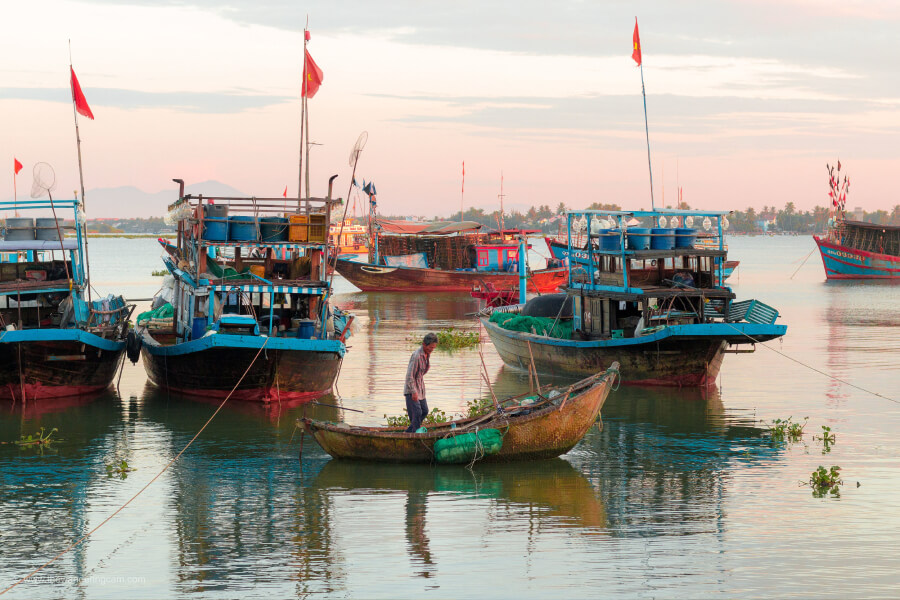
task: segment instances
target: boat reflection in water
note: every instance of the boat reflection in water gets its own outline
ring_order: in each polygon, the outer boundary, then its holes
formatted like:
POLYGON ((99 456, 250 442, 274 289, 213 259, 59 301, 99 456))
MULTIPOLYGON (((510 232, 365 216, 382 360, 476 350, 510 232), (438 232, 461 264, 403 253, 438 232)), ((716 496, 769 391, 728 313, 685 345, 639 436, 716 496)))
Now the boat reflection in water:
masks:
MULTIPOLYGON (((525 519, 534 533, 559 527, 575 527, 592 534, 606 534, 607 517, 599 491, 565 459, 553 459, 515 464, 479 464, 472 470, 456 466, 402 465, 329 460, 312 483, 313 492, 322 496, 323 505, 342 504, 341 497, 399 492, 405 494, 404 505, 406 545, 419 577, 432 577, 437 563, 427 531, 442 531, 433 523, 429 525, 429 519, 445 520, 459 499, 482 502, 481 510, 491 513, 503 513, 505 517, 487 525, 505 531, 511 519, 525 519), (485 499, 493 504, 493 509, 482 506, 485 499)), ((391 502, 391 509, 402 510, 398 502, 391 502)), ((334 519, 340 519, 340 511, 333 511, 334 519)), ((385 514, 381 518, 388 520, 393 518, 385 514)))

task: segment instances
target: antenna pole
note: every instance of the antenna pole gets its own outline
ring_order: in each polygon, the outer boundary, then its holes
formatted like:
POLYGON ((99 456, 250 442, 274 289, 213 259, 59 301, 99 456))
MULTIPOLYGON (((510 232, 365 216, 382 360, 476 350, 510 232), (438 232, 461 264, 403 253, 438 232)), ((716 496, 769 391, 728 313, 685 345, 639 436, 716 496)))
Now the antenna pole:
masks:
POLYGON ((655 206, 653 190, 652 175, 652 168, 650 158, 650 153, 649 134, 647 114, 646 95, 644 82, 642 60, 640 66, 641 71, 642 91, 645 116, 645 129, 647 142, 648 156, 648 166, 650 181, 651 203, 652 210, 655 210, 655 206))
POLYGON ((298 210, 300 207, 300 199, 303 195, 303 159, 305 146, 304 141, 305 127, 307 83, 308 79, 306 54, 307 52, 307 41, 308 15, 307 18, 307 24, 304 28, 303 59, 301 91, 301 120, 300 143, 300 151, 298 173, 298 210))
POLYGON ((460 216, 460 222, 462 222, 464 213, 463 212, 464 187, 465 174, 465 170, 464 161, 462 161, 462 178, 461 193, 460 216))
POLYGON ((499 198, 500 200, 500 221, 501 237, 503 236, 504 226, 504 215, 503 200, 505 196, 503 192, 503 173, 501 169, 501 182, 499 198))
MULTIPOLYGON (((88 236, 86 210, 85 195, 83 179, 81 144, 73 83, 70 79, 70 86, 72 93, 73 110, 76 138, 82 210, 82 216, 84 220, 83 228, 83 232, 85 251, 84 261, 86 270, 86 277, 85 286, 87 290, 88 304, 91 305, 90 264, 88 246, 88 236)), ((71 51, 71 40, 69 40, 70 68, 70 74, 73 70, 71 51)), ((77 220, 74 226, 78 227, 77 220)), ((77 208, 76 210, 76 220, 77 218, 77 208)))

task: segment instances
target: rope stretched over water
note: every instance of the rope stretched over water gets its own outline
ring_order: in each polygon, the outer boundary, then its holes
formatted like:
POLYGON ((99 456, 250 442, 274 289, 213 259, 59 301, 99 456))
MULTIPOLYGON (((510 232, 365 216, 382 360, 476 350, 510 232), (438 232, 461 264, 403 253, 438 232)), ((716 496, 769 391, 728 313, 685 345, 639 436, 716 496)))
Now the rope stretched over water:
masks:
POLYGON ((766 345, 748 334, 742 331, 730 323, 726 323, 734 329, 757 344, 786 358, 798 364, 835 381, 891 402, 900 404, 900 401, 866 389, 834 376, 805 363, 782 352, 766 345))
POLYGON ((192 444, 212 421, 221 410, 245 377, 262 352, 270 338, 266 338, 266 340, 231 391, 207 421, 180 452, 156 475, 133 496, 111 514, 107 518, 86 534, 71 544, 48 561, 8 587, 0 591, 0 595, 3 595, 39 572, 54 562, 84 541, 119 513, 141 494, 175 463, 180 457, 192 444))

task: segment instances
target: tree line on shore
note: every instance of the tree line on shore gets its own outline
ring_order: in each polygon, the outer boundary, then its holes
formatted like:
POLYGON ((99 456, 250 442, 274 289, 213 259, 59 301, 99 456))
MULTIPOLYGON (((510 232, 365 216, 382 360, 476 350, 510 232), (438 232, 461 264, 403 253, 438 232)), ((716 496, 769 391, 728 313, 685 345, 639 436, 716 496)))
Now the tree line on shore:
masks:
MULTIPOLYGON (((787 202, 783 209, 779 209, 775 206, 763 206, 760 211, 750 207, 743 211, 735 211, 729 215, 730 231, 742 233, 785 232, 813 234, 824 232, 832 213, 828 207, 817 206, 811 211, 798 211, 793 202, 787 202)), ((503 214, 503 227, 508 228, 539 229, 545 233, 554 233, 565 224, 564 214, 570 208, 561 202, 554 210, 548 205, 533 206, 526 212, 514 210, 503 214)), ((882 225, 900 226, 900 205, 895 205, 891 211, 879 210, 858 215, 846 214, 847 219, 856 219, 882 225)), ((492 228, 500 228, 500 211, 487 212, 483 209, 472 207, 463 213, 462 220, 477 222, 492 228)), ((618 204, 592 203, 587 210, 622 210, 618 204)), ((386 219, 406 219, 406 216, 387 216, 386 219)), ((682 202, 677 208, 691 209, 687 203, 682 202)), ((460 215, 457 211, 449 220, 459 220, 460 215)), ((449 219, 439 217, 433 217, 436 222, 449 219)))

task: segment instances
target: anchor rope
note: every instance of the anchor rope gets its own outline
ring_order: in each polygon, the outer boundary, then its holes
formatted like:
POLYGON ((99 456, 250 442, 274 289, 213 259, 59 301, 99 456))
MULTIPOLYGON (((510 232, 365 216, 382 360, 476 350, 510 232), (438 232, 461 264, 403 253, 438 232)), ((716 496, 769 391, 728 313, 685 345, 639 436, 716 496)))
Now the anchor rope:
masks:
POLYGON ((900 401, 861 387, 825 372, 801 361, 763 343, 742 331, 730 323, 725 323, 737 331, 757 344, 786 358, 800 365, 835 381, 891 402, 900 404, 900 401))
POLYGON ((256 355, 233 388, 206 422, 181 451, 164 466, 162 470, 158 473, 134 495, 99 524, 86 534, 72 543, 48 561, 6 588, 0 591, 0 595, 3 595, 30 578, 60 558, 72 549, 79 545, 118 514, 140 495, 176 462, 208 426, 221 410, 245 377, 262 352, 270 338, 266 339, 256 355))

